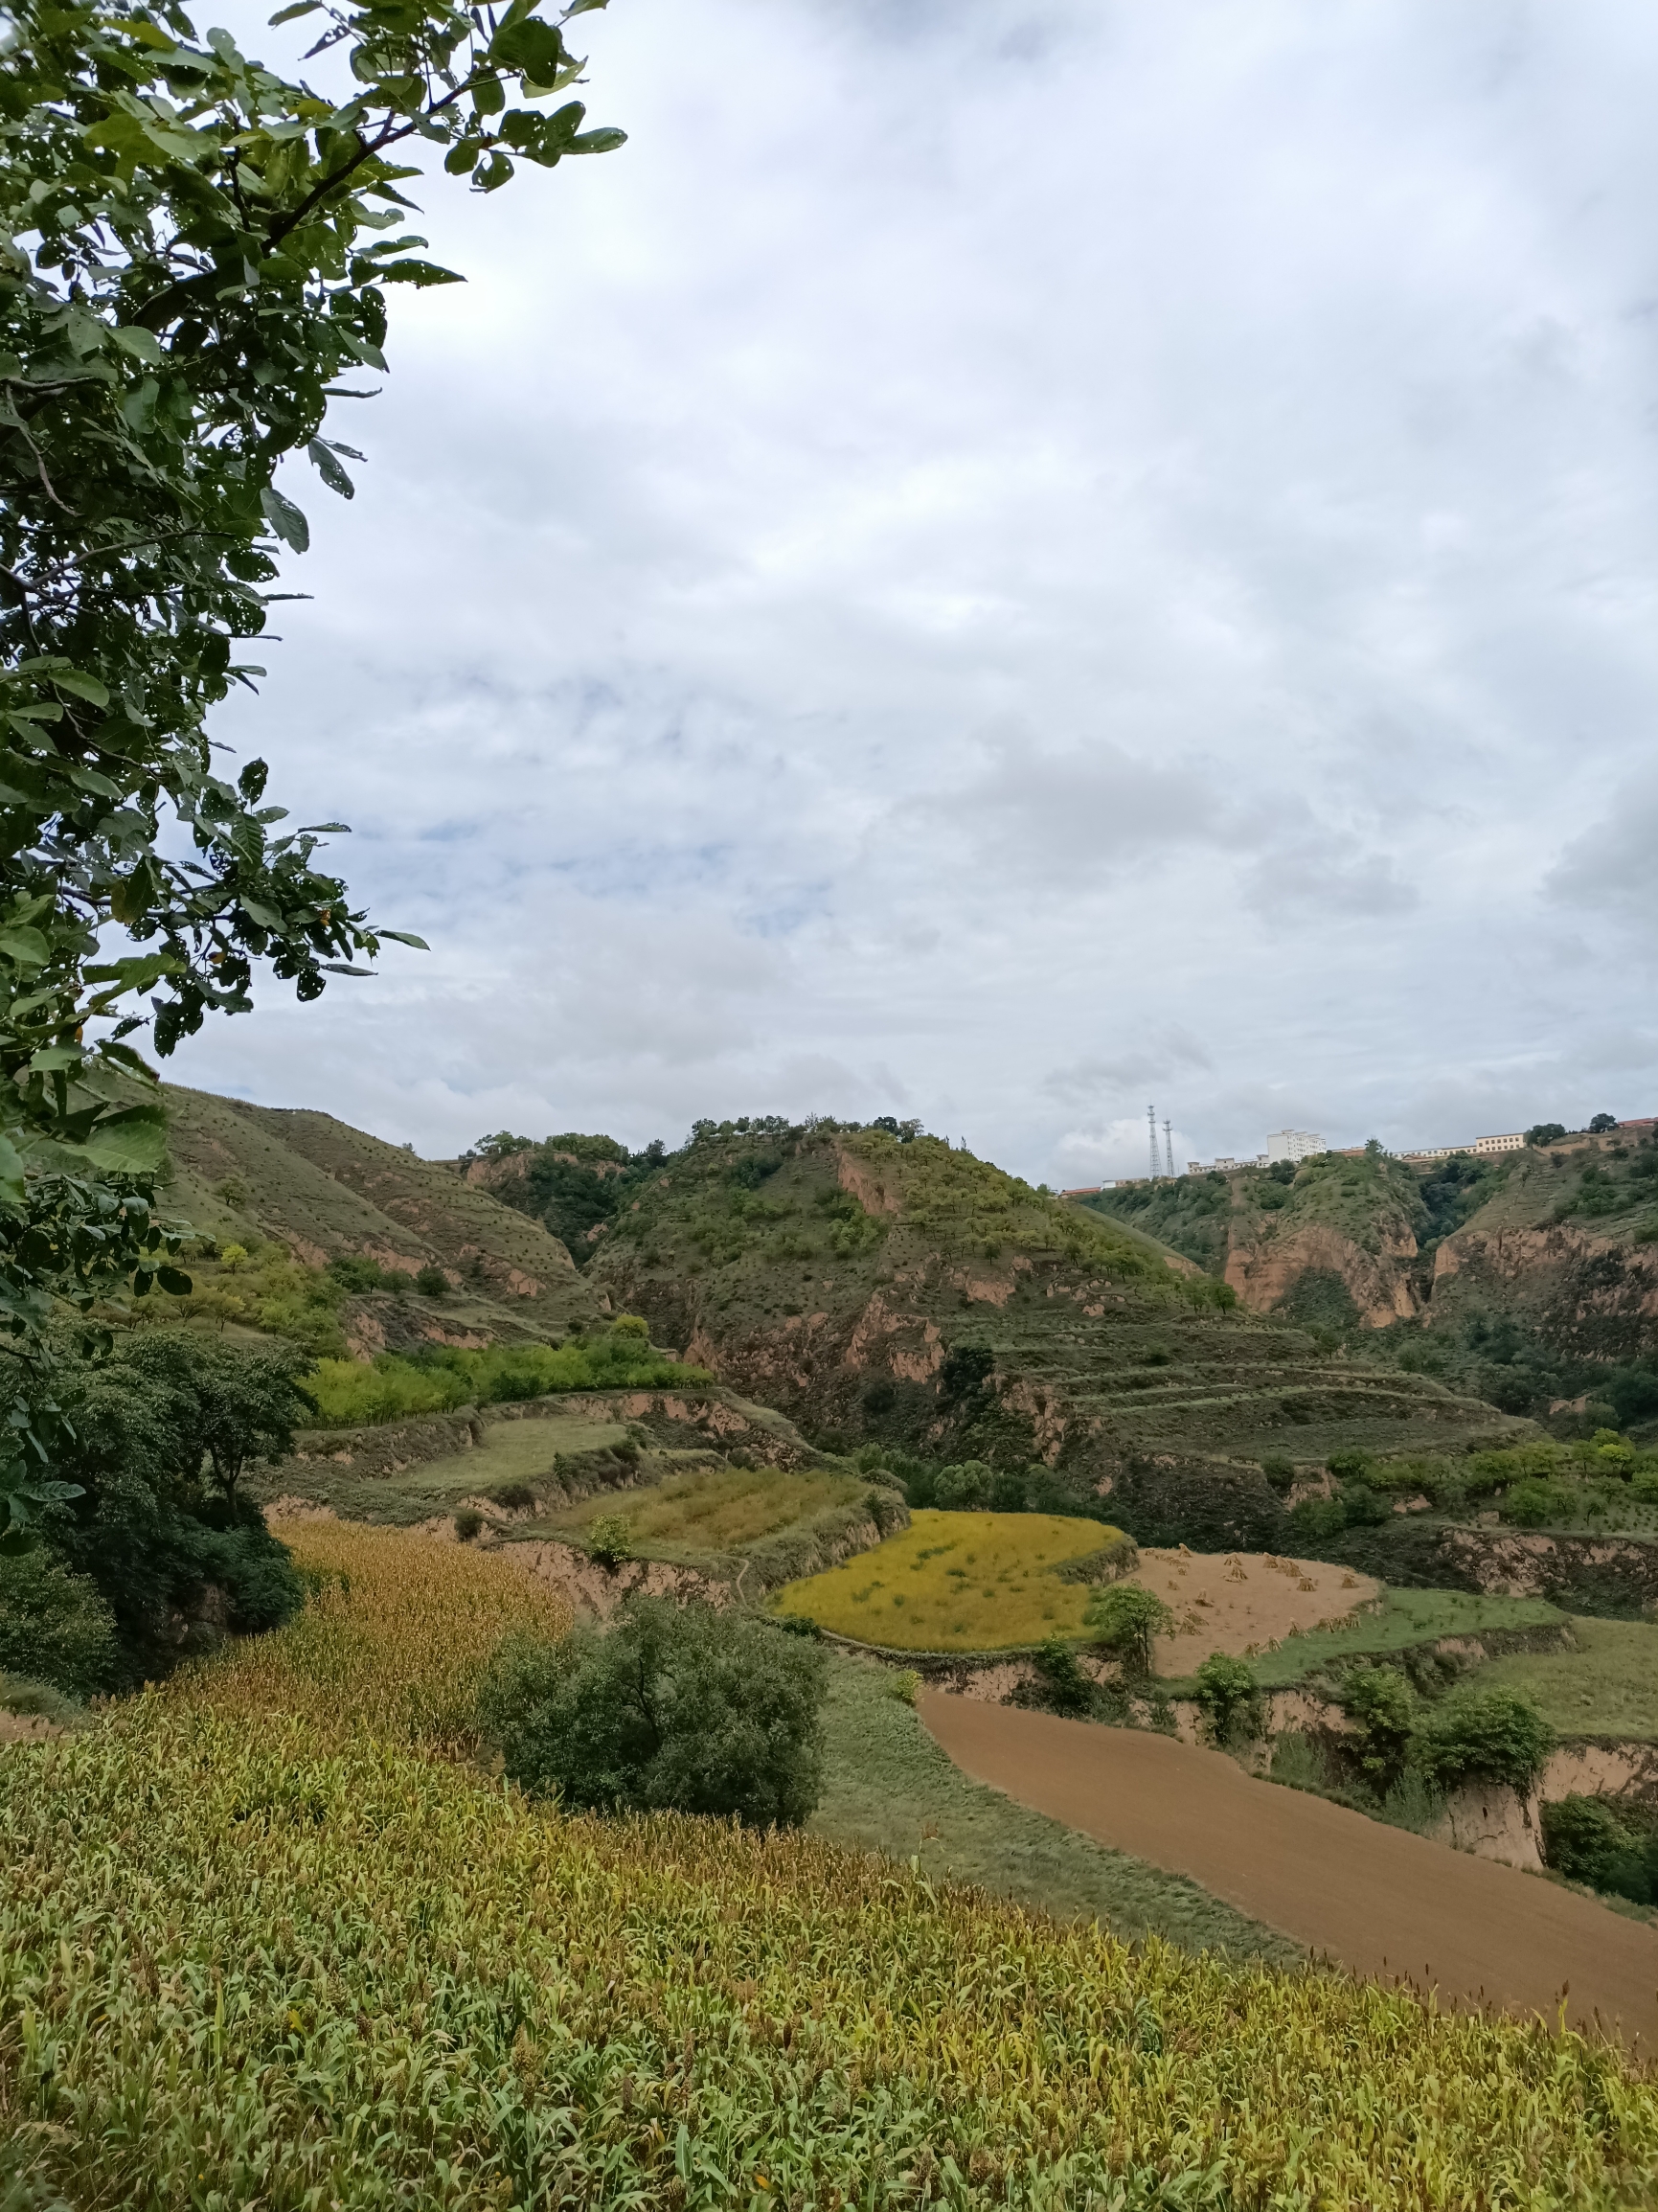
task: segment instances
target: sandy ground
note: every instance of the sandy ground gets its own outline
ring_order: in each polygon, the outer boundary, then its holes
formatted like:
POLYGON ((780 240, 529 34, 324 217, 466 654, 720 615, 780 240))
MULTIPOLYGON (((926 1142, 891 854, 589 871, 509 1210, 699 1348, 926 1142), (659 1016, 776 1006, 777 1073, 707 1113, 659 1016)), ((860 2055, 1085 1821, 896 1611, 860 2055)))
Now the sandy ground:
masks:
POLYGON ((1183 1548, 1142 1550, 1138 1568, 1126 1579, 1150 1590, 1169 1604, 1175 1617, 1175 1633, 1155 1641, 1154 1668, 1163 1676, 1189 1676, 1212 1652, 1248 1656, 1280 1641, 1289 1632, 1336 1624, 1380 1595, 1381 1584, 1337 1565, 1254 1554, 1194 1554, 1183 1548))
POLYGON ((1450 1850, 1306 1793, 1253 1779, 1226 1756, 1145 1731, 1119 1730, 928 1691, 919 1699, 922 1722, 964 1772, 1101 1841, 1190 1878, 1248 1914, 1356 1973, 1436 1987, 1442 2002, 1483 1999, 1511 2012, 1556 2018, 1561 1992, 1569 1985, 1568 2017, 1579 2026, 1601 2025, 1651 2052, 1658 2044, 1658 1931, 1533 1875, 1450 1850))

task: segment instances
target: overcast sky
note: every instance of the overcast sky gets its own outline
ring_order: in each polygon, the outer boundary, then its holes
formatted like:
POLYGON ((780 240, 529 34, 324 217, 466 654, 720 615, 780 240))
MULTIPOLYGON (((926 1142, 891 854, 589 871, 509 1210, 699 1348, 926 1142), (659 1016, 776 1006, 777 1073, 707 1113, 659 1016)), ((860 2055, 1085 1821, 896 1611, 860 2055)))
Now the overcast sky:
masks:
MULTIPOLYGON (((378 919, 430 938, 429 956, 390 947, 380 977, 213 1027, 173 1060, 178 1079, 273 1104, 316 1106, 434 1154, 502 1127, 678 1139, 699 1114, 910 1114, 1035 1181, 1144 1173, 1146 1103, 1172 1117, 1178 1159, 1254 1151, 1282 1124, 1399 1147, 1658 1106, 1658 15, 1645 0, 1343 1, 621 0, 579 21, 591 120, 629 130, 623 152, 536 171, 485 201, 439 178, 419 226, 468 285, 394 298, 385 397, 338 410, 333 432, 371 455, 348 506, 301 464, 281 478, 313 521, 260 698, 225 712, 217 734, 272 761, 272 799, 354 825, 340 859, 378 919)), ((296 27, 247 41, 288 67, 296 27)))

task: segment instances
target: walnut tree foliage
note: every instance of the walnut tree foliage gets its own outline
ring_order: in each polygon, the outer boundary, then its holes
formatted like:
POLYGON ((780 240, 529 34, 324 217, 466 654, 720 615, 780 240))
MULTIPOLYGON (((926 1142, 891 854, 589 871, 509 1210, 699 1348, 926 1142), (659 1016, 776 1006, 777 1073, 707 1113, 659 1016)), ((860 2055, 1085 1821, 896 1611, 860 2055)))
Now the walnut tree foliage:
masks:
POLYGON ((376 0, 356 9, 301 0, 272 21, 315 14, 331 74, 350 66, 344 99, 263 68, 217 28, 201 37, 177 5, 25 0, 0 21, 0 1346, 14 1356, 15 1388, 0 1392, 0 1541, 16 1538, 53 1493, 44 1334, 54 1315, 119 1291, 178 1287, 177 1240, 154 1210, 165 1129, 151 1073, 132 1040, 144 1025, 163 1057, 211 1014, 245 1011, 261 965, 308 1001, 331 973, 363 974, 384 940, 318 852, 332 824, 289 828, 257 759, 233 775, 208 738, 209 710, 261 671, 246 657, 274 599, 279 545, 306 550, 305 514, 272 481, 284 457, 305 453, 329 490, 350 498, 352 448, 327 433, 330 401, 373 396, 362 380, 385 370, 388 287, 461 281, 420 254, 426 241, 406 227, 420 141, 474 191, 493 193, 526 161, 545 167, 622 144, 621 131, 586 129, 565 27, 602 0, 578 0, 550 21, 520 0, 497 13, 427 0, 376 0))

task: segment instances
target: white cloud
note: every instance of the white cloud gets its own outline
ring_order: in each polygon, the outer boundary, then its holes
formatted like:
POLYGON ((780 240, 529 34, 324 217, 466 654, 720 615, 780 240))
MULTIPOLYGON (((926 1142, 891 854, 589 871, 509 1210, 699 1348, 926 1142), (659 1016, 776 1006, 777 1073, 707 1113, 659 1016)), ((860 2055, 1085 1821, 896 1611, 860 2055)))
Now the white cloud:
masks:
POLYGON ((389 957, 383 979, 212 1029, 178 1057, 185 1080, 332 1110, 438 1152, 501 1124, 675 1136, 700 1112, 912 1110, 1033 1177, 1093 1180, 1142 1091, 1180 1118, 1197 1156, 1249 1152, 1284 1120, 1343 1140, 1436 1141, 1447 1116, 1523 1127, 1593 1068, 1614 1109, 1658 1095, 1658 1042, 1633 1015, 1651 940, 1649 723, 1658 671, 1658 469, 1651 429, 1650 209, 1658 173, 1645 90, 1658 72, 1658 21, 1632 0, 1555 15, 1494 0, 1349 9, 977 0, 964 7, 704 0, 692 37, 671 0, 624 0, 590 25, 592 115, 633 132, 621 155, 526 175, 483 202, 438 179, 421 191, 433 250, 471 281, 397 302, 387 396, 345 425, 372 456, 350 508, 292 472, 314 531, 261 700, 227 711, 220 735, 272 758, 274 790, 305 820, 343 814, 352 888, 437 949, 389 957))

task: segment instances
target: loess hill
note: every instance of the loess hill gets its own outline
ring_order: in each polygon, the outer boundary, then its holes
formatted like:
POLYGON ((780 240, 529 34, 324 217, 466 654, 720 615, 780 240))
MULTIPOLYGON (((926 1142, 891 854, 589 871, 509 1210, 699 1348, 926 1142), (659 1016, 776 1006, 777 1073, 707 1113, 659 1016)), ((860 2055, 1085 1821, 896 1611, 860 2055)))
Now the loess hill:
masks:
POLYGON ((1486 1158, 1465 1153, 1420 1166, 1377 1152, 1323 1155, 1299 1166, 1184 1177, 1108 1190, 1084 1202, 1088 1211, 1158 1239, 1234 1290, 1250 1310, 1355 1342, 1373 1337, 1372 1352, 1486 1398, 1509 1411, 1544 1419, 1559 1401, 1603 1401, 1601 1419, 1624 1425, 1658 1413, 1658 1143, 1637 1132, 1615 1130, 1486 1158))
MULTIPOLYGON (((588 1271, 593 1285, 738 1390, 782 1408, 826 1447, 896 1442, 932 1457, 1049 1469, 1053 1509, 1117 1514, 1147 1483, 1209 1490, 1222 1544, 1278 1526, 1258 1462, 1279 1453, 1313 1465, 1335 1449, 1442 1451, 1514 1425, 1488 1405, 1434 1380, 1322 1350, 1305 1331, 1240 1311, 1231 1290, 1127 1224, 1085 1214, 935 1138, 903 1140, 884 1130, 703 1124, 691 1143, 640 1180, 599 1242, 588 1271)), ((1155 1539, 1158 1516, 1143 1509, 1134 1533, 1155 1539)))
POLYGON ((345 1327, 353 1350, 365 1353, 426 1339, 463 1343, 543 1341, 606 1317, 599 1299, 557 1237, 443 1163, 434 1163, 317 1111, 269 1108, 170 1085, 165 1087, 171 1172, 164 1196, 170 1209, 220 1243, 276 1243, 311 1268, 351 1254, 375 1261, 388 1276, 413 1279, 421 1267, 440 1267, 452 1288, 441 1310, 417 1307, 379 1291, 352 1297, 345 1327))

